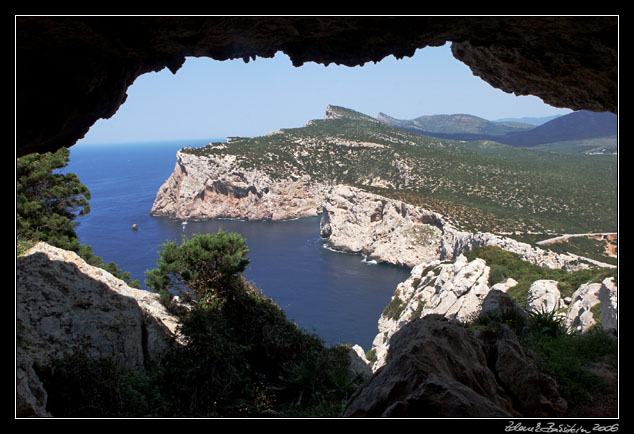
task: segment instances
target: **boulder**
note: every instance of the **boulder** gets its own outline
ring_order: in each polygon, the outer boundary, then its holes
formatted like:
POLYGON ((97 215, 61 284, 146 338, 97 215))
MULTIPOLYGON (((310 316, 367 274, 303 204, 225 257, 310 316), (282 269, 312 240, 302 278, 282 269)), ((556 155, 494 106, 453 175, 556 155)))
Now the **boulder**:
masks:
POLYGON ((606 278, 603 282, 589 283, 582 285, 573 293, 566 318, 566 325, 571 331, 581 333, 585 332, 592 327, 600 323, 601 328, 605 330, 617 330, 618 326, 617 315, 617 288, 613 278, 606 278))
POLYGON ((486 357, 482 344, 457 322, 451 321, 441 315, 428 315, 408 323, 393 336, 386 365, 375 372, 374 376, 359 387, 349 400, 343 413, 344 417, 506 417, 519 415, 512 407, 511 401, 496 381, 495 376, 488 368, 486 357))
POLYGON ((528 291, 527 298, 526 310, 530 312, 539 313, 550 313, 556 311, 560 305, 560 292, 557 286, 557 282, 553 280, 538 280, 532 283, 528 291))
POLYGON ((496 377, 501 385, 513 399, 519 412, 528 417, 562 417, 568 409, 567 402, 560 396, 557 384, 553 378, 539 371, 533 362, 526 354, 522 348, 516 335, 507 327, 503 325, 501 330, 496 337, 493 347, 495 356, 494 367, 496 377))
POLYGON ((489 268, 481 258, 469 262, 464 255, 460 255, 454 263, 441 263, 437 260, 427 264, 421 264, 413 268, 409 278, 404 282, 398 285, 390 303, 379 319, 379 332, 373 341, 373 345, 377 359, 373 365, 373 371, 377 369, 385 363, 388 350, 391 344, 391 337, 408 322, 424 316, 436 314, 461 321, 467 321, 478 314, 486 297, 490 290, 488 286, 489 268))
POLYGON ((101 268, 90 266, 75 253, 40 243, 17 259, 16 272, 16 320, 23 330, 23 336, 36 360, 46 363, 51 360, 79 350, 93 357, 111 357, 116 361, 132 368, 142 367, 151 361, 160 358, 176 340, 177 319, 168 314, 158 300, 157 294, 132 288, 101 268))
POLYGON ((618 330, 618 308, 617 310, 618 294, 617 287, 614 278, 607 278, 602 281, 602 285, 599 291, 599 299, 601 306, 601 319, 603 330, 618 330))

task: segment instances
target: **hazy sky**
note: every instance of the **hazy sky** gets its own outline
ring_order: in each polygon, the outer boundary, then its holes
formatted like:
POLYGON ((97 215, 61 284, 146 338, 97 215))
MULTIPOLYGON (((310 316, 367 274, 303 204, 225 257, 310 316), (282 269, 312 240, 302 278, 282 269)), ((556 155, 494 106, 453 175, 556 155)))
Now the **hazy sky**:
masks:
POLYGON ((467 66, 453 57, 448 43, 442 47, 428 47, 417 50, 414 57, 399 59, 389 56, 380 62, 352 68, 344 66, 307 63, 300 67, 293 67, 288 57, 281 52, 271 59, 259 58, 246 63, 242 60, 218 61, 206 58, 188 58, 176 75, 167 70, 141 75, 128 90, 128 98, 112 118, 98 121, 79 143, 104 143, 207 138, 224 138, 228 136, 258 136, 282 128, 302 127, 310 120, 323 118, 327 104, 343 106, 374 117, 381 112, 400 119, 412 119, 423 115, 467 113, 491 120, 510 117, 538 117, 570 113, 568 109, 553 108, 534 96, 516 96, 494 88, 473 74, 467 66))

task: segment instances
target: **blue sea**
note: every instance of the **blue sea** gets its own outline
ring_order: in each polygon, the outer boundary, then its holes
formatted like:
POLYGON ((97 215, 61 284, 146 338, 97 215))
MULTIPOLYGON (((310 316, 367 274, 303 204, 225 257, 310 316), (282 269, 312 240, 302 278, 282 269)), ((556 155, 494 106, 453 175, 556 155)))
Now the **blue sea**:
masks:
POLYGON ((82 243, 92 246, 94 254, 101 256, 104 262, 116 262, 122 270, 131 272, 131 278, 139 280, 143 289, 148 289, 144 282, 146 270, 155 268, 161 244, 168 240, 179 242, 183 237, 198 233, 217 232, 220 228, 227 232, 239 232, 246 240, 251 261, 243 274, 283 309, 288 317, 308 332, 317 334, 328 344, 358 344, 368 351, 377 332, 378 319, 398 284, 409 277, 409 269, 385 264, 372 264, 364 261, 362 256, 337 252, 325 248, 319 233, 319 216, 282 222, 223 220, 191 221, 184 227, 180 221, 151 216, 149 212, 158 189, 174 170, 177 150, 185 146, 198 147, 219 139, 195 140, 97 145, 82 144, 71 147, 70 162, 63 172, 74 172, 91 193, 90 214, 76 218, 76 231, 82 243), (134 223, 139 230, 131 230, 134 223))

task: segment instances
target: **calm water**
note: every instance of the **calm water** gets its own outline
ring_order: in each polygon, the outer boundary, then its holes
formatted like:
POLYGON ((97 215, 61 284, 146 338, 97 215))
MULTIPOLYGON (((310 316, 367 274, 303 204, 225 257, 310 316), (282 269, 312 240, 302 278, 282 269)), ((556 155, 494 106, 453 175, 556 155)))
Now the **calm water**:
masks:
POLYGON ((160 244, 167 240, 180 241, 183 235, 190 236, 195 233, 215 232, 220 228, 227 232, 239 232, 247 241, 251 262, 243 274, 284 310, 289 318, 308 331, 320 335, 328 344, 347 343, 360 345, 368 351, 377 332, 377 321, 398 283, 408 278, 409 270, 385 264, 372 265, 363 261, 361 256, 334 252, 325 248, 319 234, 319 217, 280 222, 249 222, 233 220, 190 221, 183 230, 181 222, 161 217, 151 217, 149 213, 158 189, 173 171, 176 151, 185 146, 204 146, 211 140, 188 140, 175 142, 98 145, 78 145, 71 148, 70 162, 64 172, 75 172, 91 192, 91 213, 78 218, 76 231, 82 243, 92 245, 94 253, 106 262, 115 261, 123 271, 130 271, 132 279, 138 279, 145 290, 144 272, 156 266, 160 244), (130 229, 134 223, 140 228, 136 231, 130 229))

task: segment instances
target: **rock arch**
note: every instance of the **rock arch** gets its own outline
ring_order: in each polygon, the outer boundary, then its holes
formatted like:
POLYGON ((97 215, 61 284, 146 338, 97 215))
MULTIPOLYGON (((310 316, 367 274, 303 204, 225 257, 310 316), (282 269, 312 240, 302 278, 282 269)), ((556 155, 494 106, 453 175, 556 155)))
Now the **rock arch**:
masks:
POLYGON ((554 106, 616 113, 618 96, 618 16, 569 16, 563 17, 493 16, 489 17, 433 16, 399 16, 393 17, 347 16, 204 16, 122 16, 16 16, 16 157, 35 151, 44 152, 75 144, 98 119, 111 117, 126 98, 126 90, 140 74, 168 68, 175 73, 189 56, 217 59, 271 57, 278 51, 286 53, 296 67, 308 61, 356 66, 392 55, 398 58, 413 55, 416 49, 451 43, 454 56, 469 66, 473 73, 497 88, 520 95, 532 94, 554 106))

